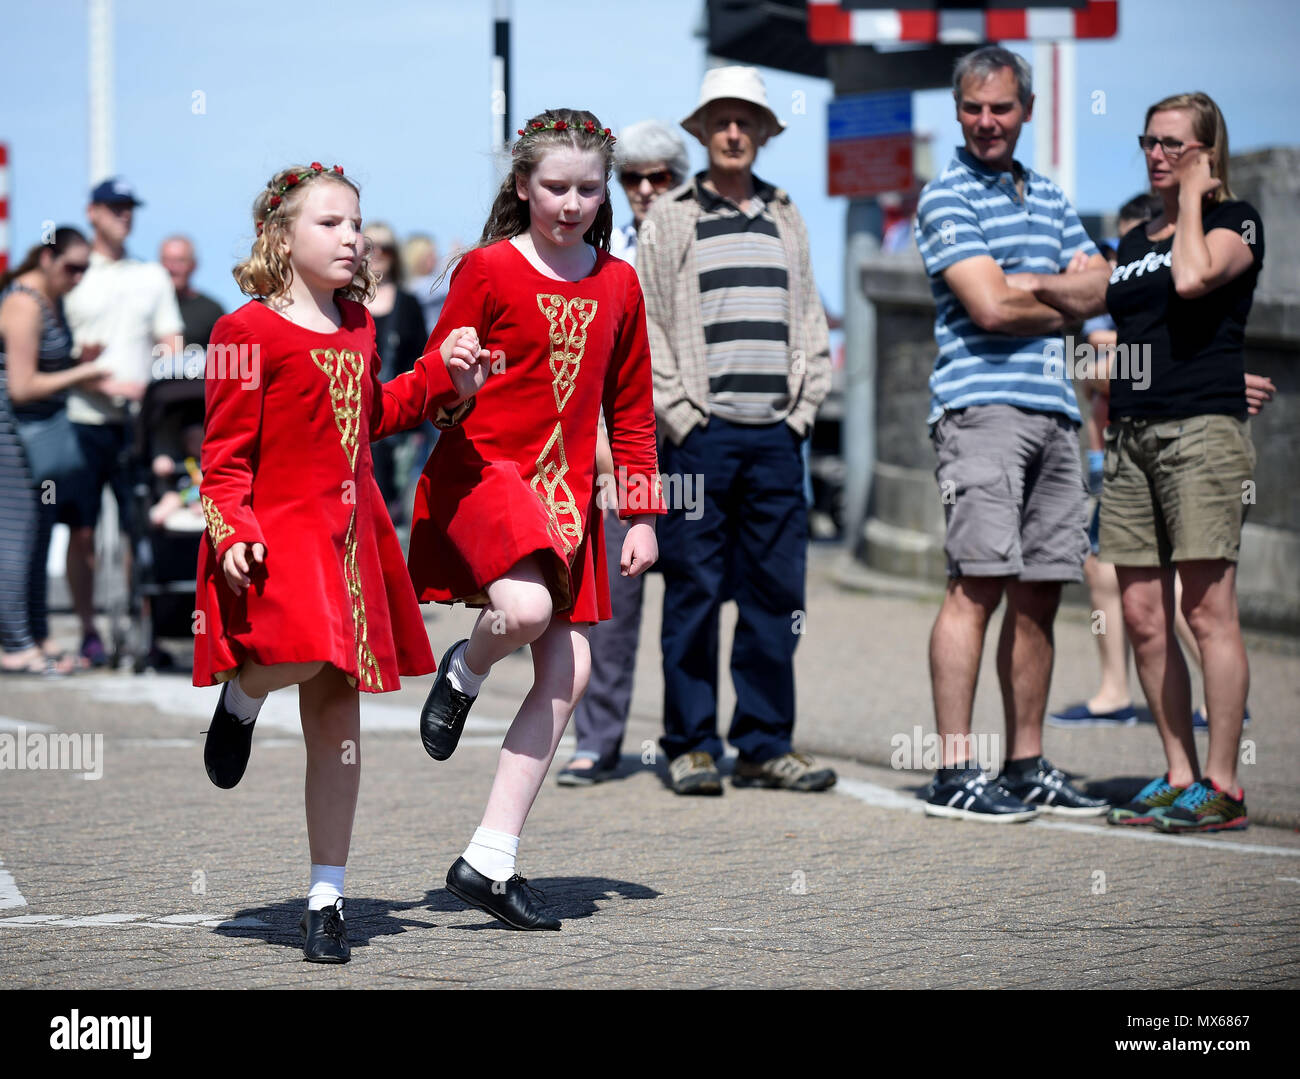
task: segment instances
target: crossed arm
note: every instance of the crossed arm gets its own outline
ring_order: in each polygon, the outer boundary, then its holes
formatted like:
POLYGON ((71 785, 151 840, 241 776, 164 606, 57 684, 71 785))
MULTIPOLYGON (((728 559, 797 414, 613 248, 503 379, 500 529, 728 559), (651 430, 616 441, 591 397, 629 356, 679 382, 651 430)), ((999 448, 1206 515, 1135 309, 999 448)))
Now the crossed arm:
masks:
POLYGON ((944 280, 981 330, 1024 337, 1060 332, 1063 326, 1106 310, 1106 283, 1110 276, 1110 265, 1099 255, 1085 256, 1080 252, 1065 272, 1056 274, 1034 273, 1005 274, 991 256, 981 255, 962 260, 944 270, 944 280))
POLYGON ((1105 292, 1111 268, 1100 254, 1089 257, 1079 252, 1065 272, 1058 274, 1005 274, 992 257, 983 255, 965 259, 943 271, 943 278, 978 326, 988 332, 1027 336, 1060 332, 1065 325, 1105 311, 1105 292))

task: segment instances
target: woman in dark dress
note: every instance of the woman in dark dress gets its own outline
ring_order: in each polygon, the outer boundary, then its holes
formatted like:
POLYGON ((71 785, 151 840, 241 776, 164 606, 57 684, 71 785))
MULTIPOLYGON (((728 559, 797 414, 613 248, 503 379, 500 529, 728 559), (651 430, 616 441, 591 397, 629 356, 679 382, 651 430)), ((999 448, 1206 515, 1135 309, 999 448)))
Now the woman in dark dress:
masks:
MULTIPOLYGON (((366 305, 375 323, 378 354, 382 362, 381 381, 386 382, 412 369, 423 351, 428 335, 420 302, 403 287, 403 270, 395 235, 388 226, 376 222, 365 229, 365 235, 372 245, 370 264, 379 279, 375 297, 366 305)), ((409 517, 409 508, 400 501, 401 490, 394 462, 395 450, 401 441, 414 436, 402 434, 375 443, 371 446, 376 479, 394 521, 400 523, 409 517)))
POLYGON ((0 277, 0 580, 0 673, 57 676, 72 670, 71 662, 50 650, 46 602, 46 563, 52 526, 56 518, 59 484, 76 468, 79 455, 65 412, 67 389, 78 385, 91 388, 106 376, 85 349, 79 363, 72 358, 72 338, 63 316, 62 297, 78 283, 87 268, 90 251, 84 236, 72 227, 59 227, 51 243, 34 246, 16 269, 0 277))

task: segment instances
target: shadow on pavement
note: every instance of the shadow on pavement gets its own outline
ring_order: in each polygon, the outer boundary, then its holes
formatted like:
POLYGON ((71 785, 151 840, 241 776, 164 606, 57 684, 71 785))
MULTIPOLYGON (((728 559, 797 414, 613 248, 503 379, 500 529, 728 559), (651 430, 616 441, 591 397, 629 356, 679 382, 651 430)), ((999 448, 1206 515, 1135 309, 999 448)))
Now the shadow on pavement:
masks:
MULTIPOLYGON (((435 923, 402 917, 405 911, 427 909, 425 902, 396 903, 390 900, 350 896, 345 899, 344 914, 350 948, 365 947, 372 938, 400 934, 412 929, 426 930, 439 928, 435 923)), ((229 922, 256 921, 264 924, 226 924, 212 929, 214 935, 261 938, 269 944, 300 949, 303 941, 298 927, 305 908, 305 899, 296 900, 240 909, 232 917, 229 922)), ((457 909, 451 906, 442 909, 457 909)))
MULTIPOLYGON (((641 884, 601 877, 549 877, 528 880, 528 884, 546 897, 540 903, 547 913, 563 921, 590 917, 600 912, 599 900, 641 900, 658 898, 662 893, 641 884)), ((444 888, 427 892, 424 908, 435 913, 466 912, 475 910, 444 888)), ((448 928, 475 931, 491 928, 514 932, 493 917, 485 916, 489 919, 483 923, 452 926, 448 928)))

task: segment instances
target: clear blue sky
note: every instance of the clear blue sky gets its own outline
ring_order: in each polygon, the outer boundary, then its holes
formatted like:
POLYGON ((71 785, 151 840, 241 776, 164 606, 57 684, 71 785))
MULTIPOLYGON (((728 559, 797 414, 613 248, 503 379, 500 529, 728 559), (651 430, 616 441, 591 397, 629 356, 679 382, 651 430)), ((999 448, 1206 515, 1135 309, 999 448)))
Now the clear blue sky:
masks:
MULTIPOLYGON (((196 239, 201 265, 195 283, 230 307, 242 302, 228 271, 251 241, 250 201, 272 171, 291 161, 339 162, 361 183, 363 216, 390 222, 401 235, 420 229, 442 240, 477 237, 496 183, 490 150, 491 0, 380 0, 288 6, 241 0, 189 5, 163 0, 117 0, 115 7, 115 165, 148 204, 138 211, 130 249, 152 258, 163 235, 182 230, 196 239), (192 111, 195 90, 205 94, 205 113, 192 111)), ((1226 113, 1234 151, 1299 143, 1300 6, 1292 0, 1120 0, 1120 37, 1078 47, 1078 208, 1084 212, 1112 209, 1145 184, 1135 139, 1147 104, 1172 92, 1201 89, 1215 97, 1226 113), (1094 116, 1089 105, 1097 88, 1106 92, 1107 112, 1094 116)), ((704 66, 700 0, 515 0, 512 131, 530 113, 555 104, 590 108, 614 130, 647 117, 675 123, 694 107, 704 66)), ((9 143, 11 164, 11 249, 15 258, 38 240, 43 220, 83 225, 88 174, 85 4, 79 0, 8 5, 4 18, 5 89, 0 98, 0 140, 9 143)), ((770 99, 790 127, 760 154, 758 172, 790 190, 809 224, 819 285, 833 308, 841 307, 844 200, 826 196, 826 111, 830 82, 765 71, 770 99)), ((934 133, 937 163, 945 161, 959 136, 949 94, 933 91, 915 95, 916 128, 934 133)), ((1032 128, 1026 127, 1017 156, 1033 164, 1032 128)), ((616 221, 629 216, 621 191, 614 190, 616 221)), ((694 165, 703 167, 703 150, 687 136, 694 165)), ((1028 43, 1014 46, 1033 59, 1028 43)))

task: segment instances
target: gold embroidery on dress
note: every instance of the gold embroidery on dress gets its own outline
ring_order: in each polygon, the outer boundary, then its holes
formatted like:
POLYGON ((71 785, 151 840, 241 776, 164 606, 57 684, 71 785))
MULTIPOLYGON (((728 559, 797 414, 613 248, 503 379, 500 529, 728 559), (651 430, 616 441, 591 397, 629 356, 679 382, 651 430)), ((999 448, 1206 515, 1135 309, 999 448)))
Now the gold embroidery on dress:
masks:
POLYGON ((572 555, 582 535, 582 521, 572 492, 564 478, 569 468, 566 458, 561 423, 557 421, 552 435, 537 458, 537 471, 530 484, 548 511, 548 526, 564 548, 566 555, 572 555))
POLYGON ((358 673, 363 684, 379 690, 383 689, 382 679, 375 656, 368 643, 368 627, 357 559, 356 514, 354 509, 345 540, 344 570, 353 610, 358 673))
POLYGON ((558 294, 537 294, 537 301, 540 309, 549 321, 550 367, 553 374, 553 390, 558 412, 562 412, 573 391, 585 349, 588 327, 597 312, 598 303, 595 299, 574 298, 570 299, 558 294))
MULTIPOLYGON (((362 354, 353 350, 313 349, 310 353, 313 363, 328 376, 330 400, 342 448, 351 470, 355 473, 359 445, 363 380, 365 373, 365 360, 362 354)), ((383 685, 376 659, 368 643, 368 624, 357 559, 357 511, 355 501, 345 539, 344 572, 352 609, 359 681, 367 687, 382 691, 383 685)))
POLYGON ((226 523, 218 507, 208 496, 201 496, 201 503, 207 526, 214 548, 218 548, 223 540, 233 534, 235 530, 226 523))
POLYGON ((310 353, 314 362, 329 378, 331 403, 342 446, 351 469, 355 470, 358 450, 363 378, 365 369, 364 357, 358 352, 350 350, 314 349, 310 353))

